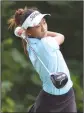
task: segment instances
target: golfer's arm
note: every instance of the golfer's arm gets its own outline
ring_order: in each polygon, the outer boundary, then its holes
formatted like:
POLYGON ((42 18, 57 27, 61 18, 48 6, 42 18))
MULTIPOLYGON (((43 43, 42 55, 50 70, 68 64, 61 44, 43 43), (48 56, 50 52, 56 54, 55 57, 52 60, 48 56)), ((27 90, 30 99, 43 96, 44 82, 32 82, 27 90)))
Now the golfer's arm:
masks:
POLYGON ((47 34, 47 36, 51 36, 51 37, 55 38, 56 42, 60 45, 64 42, 64 35, 56 32, 48 31, 47 34))

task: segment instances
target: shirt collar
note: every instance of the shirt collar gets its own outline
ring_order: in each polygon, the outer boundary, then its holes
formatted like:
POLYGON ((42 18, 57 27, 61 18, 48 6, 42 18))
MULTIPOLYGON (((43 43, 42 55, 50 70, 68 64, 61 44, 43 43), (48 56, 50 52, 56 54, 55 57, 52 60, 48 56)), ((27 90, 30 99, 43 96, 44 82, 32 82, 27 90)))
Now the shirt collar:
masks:
POLYGON ((33 44, 39 43, 37 42, 41 40, 40 38, 28 37, 28 41, 33 44))

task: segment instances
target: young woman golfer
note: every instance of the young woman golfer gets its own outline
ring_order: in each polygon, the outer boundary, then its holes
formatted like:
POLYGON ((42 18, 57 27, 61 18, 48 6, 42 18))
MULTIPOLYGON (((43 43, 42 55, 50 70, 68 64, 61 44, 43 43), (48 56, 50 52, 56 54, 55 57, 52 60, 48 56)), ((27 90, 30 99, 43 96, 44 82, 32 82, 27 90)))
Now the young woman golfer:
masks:
POLYGON ((35 102, 28 112, 50 112, 74 112, 78 111, 76 109, 75 97, 73 89, 73 85, 72 81, 70 77, 70 73, 68 68, 66 64, 62 54, 60 50, 60 46, 64 41, 64 37, 62 34, 55 32, 48 31, 48 27, 45 17, 46 16, 50 14, 44 14, 40 13, 37 9, 29 8, 31 9, 24 8, 26 9, 20 9, 16 10, 14 17, 9 20, 10 28, 14 26, 15 24, 18 28, 18 26, 22 29, 16 29, 20 31, 15 32, 15 34, 21 36, 21 37, 24 36, 24 31, 25 33, 25 35, 28 42, 27 42, 23 39, 22 38, 23 42, 24 50, 27 55, 29 55, 29 57, 34 67, 38 73, 42 82, 42 89, 39 94, 35 102))

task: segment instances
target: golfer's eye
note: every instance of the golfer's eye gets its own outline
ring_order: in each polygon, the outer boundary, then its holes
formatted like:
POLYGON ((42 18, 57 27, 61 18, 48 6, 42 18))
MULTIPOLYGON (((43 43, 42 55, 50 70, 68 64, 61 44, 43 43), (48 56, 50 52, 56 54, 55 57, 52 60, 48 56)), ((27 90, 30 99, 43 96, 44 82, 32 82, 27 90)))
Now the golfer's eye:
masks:
POLYGON ((40 24, 35 27, 37 28, 41 27, 40 26, 40 24))
POLYGON ((43 20, 43 24, 46 24, 46 20, 44 18, 43 20))
POLYGON ((45 19, 43 23, 46 24, 46 23, 45 19))

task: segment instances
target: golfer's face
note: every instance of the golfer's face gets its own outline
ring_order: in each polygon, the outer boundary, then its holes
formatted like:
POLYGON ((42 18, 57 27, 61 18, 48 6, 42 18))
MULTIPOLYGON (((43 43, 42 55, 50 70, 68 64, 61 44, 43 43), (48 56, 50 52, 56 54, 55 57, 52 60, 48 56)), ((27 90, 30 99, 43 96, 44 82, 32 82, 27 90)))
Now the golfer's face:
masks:
POLYGON ((40 23, 36 26, 30 29, 29 32, 31 35, 31 36, 36 37, 37 37, 41 38, 45 36, 47 32, 47 24, 45 19, 43 18, 40 23))

